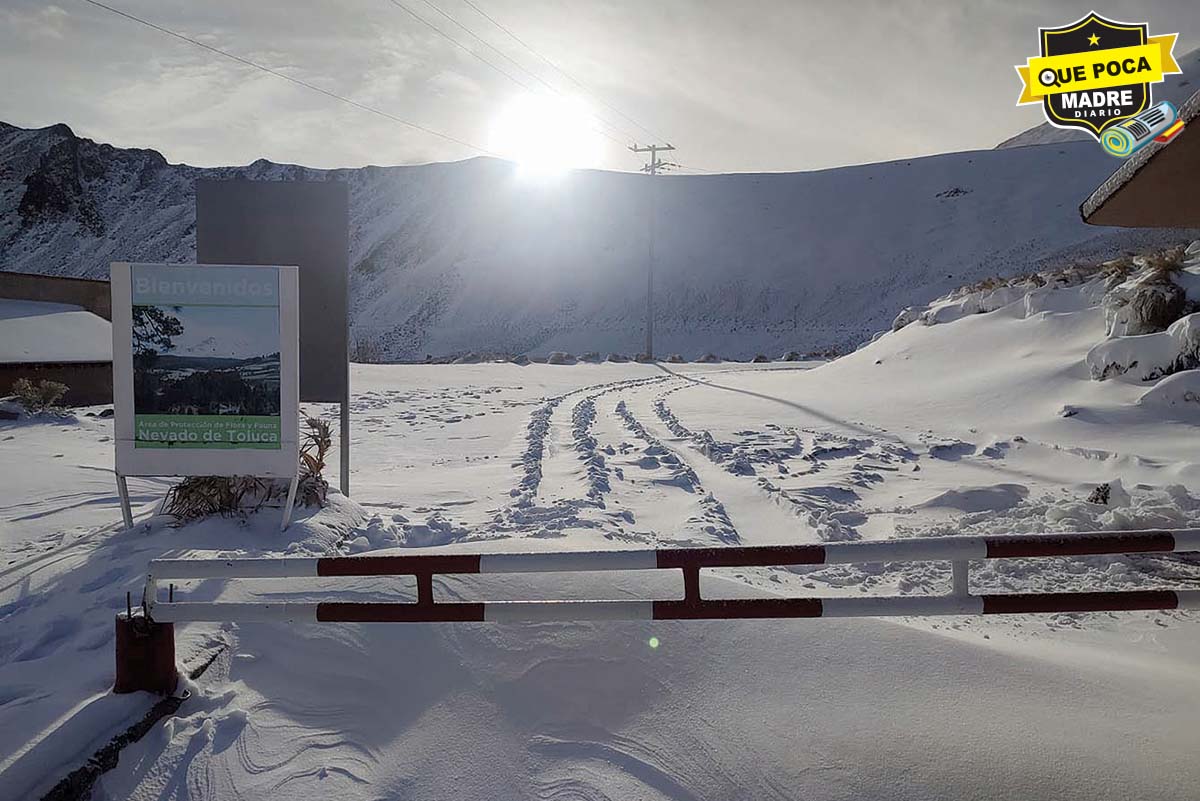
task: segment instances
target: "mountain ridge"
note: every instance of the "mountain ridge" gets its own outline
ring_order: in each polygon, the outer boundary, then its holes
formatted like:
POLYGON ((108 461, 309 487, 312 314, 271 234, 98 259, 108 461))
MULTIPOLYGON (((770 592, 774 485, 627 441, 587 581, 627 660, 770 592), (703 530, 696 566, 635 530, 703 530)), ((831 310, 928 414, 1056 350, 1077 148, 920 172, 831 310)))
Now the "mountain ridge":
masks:
POLYGON ((1182 240, 1188 233, 1091 228, 1079 221, 1077 206, 1116 164, 1091 142, 956 153, 799 173, 761 173, 650 178, 636 174, 578 170, 548 184, 524 183, 508 163, 485 158, 427 165, 320 170, 259 160, 241 167, 202 168, 171 164, 157 151, 119 148, 81 138, 62 123, 37 130, 0 125, 0 270, 105 278, 110 260, 189 262, 195 255, 194 182, 196 178, 347 181, 351 192, 351 302, 353 337, 386 359, 411 360, 467 353, 543 353, 553 350, 638 352, 643 338, 651 179, 657 181, 656 256, 656 331, 659 352, 693 356, 705 351, 738 358, 790 350, 849 349, 886 325, 901 307, 923 303, 965 282, 1182 240))

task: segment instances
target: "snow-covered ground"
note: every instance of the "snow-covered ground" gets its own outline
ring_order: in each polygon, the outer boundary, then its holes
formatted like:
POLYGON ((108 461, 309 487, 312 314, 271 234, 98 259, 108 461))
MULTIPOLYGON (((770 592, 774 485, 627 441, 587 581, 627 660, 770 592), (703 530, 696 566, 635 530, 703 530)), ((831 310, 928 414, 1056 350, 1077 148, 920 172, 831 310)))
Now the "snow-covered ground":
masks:
MULTIPOLYGON (((34 797, 146 710, 146 696, 112 696, 112 615, 141 584, 148 560, 164 554, 302 554, 424 548, 479 551, 793 543, 933 535, 1200 526, 1200 466, 1195 447, 1200 404, 1173 390, 1176 405, 1153 402, 1170 382, 1195 384, 1191 369, 1147 381, 1130 372, 1094 380, 1087 354, 1105 342, 1160 356, 1164 345, 1108 339, 1101 277, 1071 285, 977 293, 939 301, 918 321, 832 363, 355 366, 352 502, 339 497, 279 535, 275 512, 173 528, 153 514, 166 482, 133 481, 138 527, 122 533, 111 480, 111 421, 78 410, 74 419, 0 423, 0 799, 34 797), (1101 483, 1110 485, 1107 505, 1087 500, 1101 483)), ((1191 798, 1200 779, 1200 627, 1187 612, 1150 612, 987 618, 496 625, 185 625, 177 633, 179 661, 190 668, 225 647, 178 712, 129 749, 97 785, 96 798, 733 799, 1191 798)), ((1000 560, 974 566, 972 590, 1131 589, 1200 582, 1200 566, 1186 557, 1147 556, 1058 560, 1000 560)), ((720 570, 706 580, 707 595, 846 595, 938 592, 949 588, 947 564, 720 570)), ((677 579, 653 573, 442 579, 438 594, 466 599, 624 597, 676 587, 677 579)), ((184 583, 176 591, 184 599, 312 599, 315 585, 276 581, 184 583)), ((348 600, 409 596, 411 581, 325 579, 320 586, 348 600)))

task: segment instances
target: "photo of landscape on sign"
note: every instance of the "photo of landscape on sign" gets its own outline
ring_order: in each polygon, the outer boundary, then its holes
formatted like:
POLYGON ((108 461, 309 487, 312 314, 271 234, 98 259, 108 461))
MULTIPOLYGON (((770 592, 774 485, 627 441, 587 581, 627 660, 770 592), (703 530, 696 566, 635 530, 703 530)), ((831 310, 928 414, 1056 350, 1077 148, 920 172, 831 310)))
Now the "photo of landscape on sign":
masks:
POLYGON ((175 267, 163 265, 132 265, 132 347, 134 386, 134 439, 136 448, 277 449, 281 448, 279 298, 278 272, 273 268, 235 267, 175 267))

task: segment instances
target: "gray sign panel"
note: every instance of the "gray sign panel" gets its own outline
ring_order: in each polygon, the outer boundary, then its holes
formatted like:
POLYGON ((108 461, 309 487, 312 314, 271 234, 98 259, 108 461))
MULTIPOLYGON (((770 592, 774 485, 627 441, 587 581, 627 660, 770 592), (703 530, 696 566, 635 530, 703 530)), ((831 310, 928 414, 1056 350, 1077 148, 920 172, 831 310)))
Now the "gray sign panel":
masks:
POLYGON ((198 264, 294 265, 299 268, 300 306, 300 400, 310 402, 343 402, 348 394, 348 223, 349 201, 347 184, 340 182, 280 182, 196 180, 196 240, 198 264))

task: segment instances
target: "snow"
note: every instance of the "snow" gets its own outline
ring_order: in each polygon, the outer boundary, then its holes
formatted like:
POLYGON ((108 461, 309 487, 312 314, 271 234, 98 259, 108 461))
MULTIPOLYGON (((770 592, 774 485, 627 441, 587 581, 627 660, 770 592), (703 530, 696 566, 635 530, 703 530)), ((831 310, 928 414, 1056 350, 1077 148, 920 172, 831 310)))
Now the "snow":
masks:
POLYGON ((110 322, 75 305, 0 298, 0 363, 110 362, 112 339, 110 322))
MULTIPOLYGON (((105 694, 111 678, 112 616, 156 556, 510 551, 812 542, 899 537, 1193 526, 1200 524, 1200 466, 1194 450, 1198 414, 1144 400, 1196 375, 1191 370, 1149 384, 1092 380, 1086 354, 1105 337, 1104 312, 1093 282, 1029 290, 992 311, 891 331, 855 353, 828 363, 358 365, 353 368, 353 494, 277 533, 277 510, 174 528, 153 514, 165 482, 131 479, 138 526, 120 533, 109 467, 111 421, 77 409, 75 420, 0 423, 0 463, 23 466, 0 506, 0 797, 34 797, 145 707, 105 694), (1088 500, 1100 484, 1110 485, 1107 504, 1088 500)), ((1192 612, 1145 612, 988 618, 497 625, 180 625, 178 659, 189 668, 225 647, 178 712, 129 749, 96 786, 95 799, 272 797, 279 798, 951 798, 1014 797, 1170 799, 1188 797, 1199 779, 1200 641, 1192 612)), ((945 563, 722 569, 702 577, 705 596, 845 596, 946 591, 951 576, 945 563)), ((1148 589, 1200 578, 1194 559, 1142 556, 977 562, 970 578, 976 592, 1148 589)), ((668 597, 681 591, 678 576, 642 573, 443 577, 435 586, 438 597, 467 599, 668 597)), ((414 583, 408 578, 181 582, 175 596, 189 600, 411 599, 414 583)))

